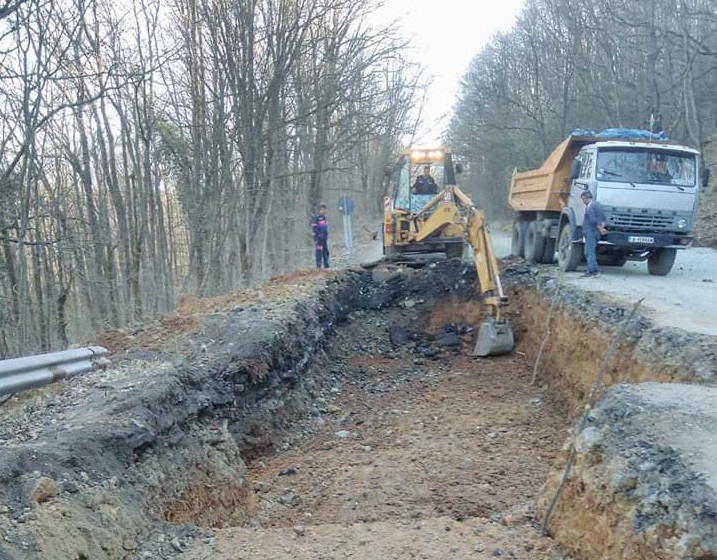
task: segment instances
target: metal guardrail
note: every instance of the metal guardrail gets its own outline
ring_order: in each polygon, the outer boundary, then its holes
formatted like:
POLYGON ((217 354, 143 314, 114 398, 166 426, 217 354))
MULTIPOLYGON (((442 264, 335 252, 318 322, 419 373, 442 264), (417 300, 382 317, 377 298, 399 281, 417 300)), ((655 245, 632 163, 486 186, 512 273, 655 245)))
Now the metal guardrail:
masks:
POLYGON ((0 395, 6 395, 46 385, 95 368, 92 361, 107 354, 107 350, 99 346, 93 346, 58 352, 4 360, 0 361, 0 395))

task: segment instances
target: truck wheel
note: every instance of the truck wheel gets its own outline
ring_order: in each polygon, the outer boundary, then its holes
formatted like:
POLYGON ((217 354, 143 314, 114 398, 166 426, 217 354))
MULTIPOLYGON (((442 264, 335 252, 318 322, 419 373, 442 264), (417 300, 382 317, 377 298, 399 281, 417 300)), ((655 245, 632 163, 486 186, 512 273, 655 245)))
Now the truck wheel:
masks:
POLYGON ((583 243, 573 243, 569 223, 565 223, 561 229, 558 241, 558 245, 557 258, 559 267, 565 272, 575 271, 583 258, 583 243))
POLYGON ((668 274, 672 268, 675 261, 677 250, 675 249, 664 248, 656 250, 648 259, 648 268, 649 274, 663 276, 668 274))
POLYGON ((537 222, 533 221, 528 224, 525 240, 525 261, 530 262, 541 263, 542 261, 545 250, 545 239, 540 231, 539 232, 537 222))
POLYGON ((516 219, 513 224, 513 227, 511 243, 511 251, 512 255, 519 257, 525 257, 524 246, 525 248, 522 221, 518 219, 516 219))

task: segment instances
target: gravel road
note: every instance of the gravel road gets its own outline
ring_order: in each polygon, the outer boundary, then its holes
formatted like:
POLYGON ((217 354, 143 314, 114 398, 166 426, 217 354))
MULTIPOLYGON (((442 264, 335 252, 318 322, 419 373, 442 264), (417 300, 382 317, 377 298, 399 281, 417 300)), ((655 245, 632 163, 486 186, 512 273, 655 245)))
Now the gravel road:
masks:
POLYGON ((555 264, 548 267, 550 273, 562 278, 571 285, 598 293, 610 300, 630 304, 642 299, 641 313, 654 321, 656 325, 663 327, 674 327, 689 331, 717 337, 717 250, 695 247, 679 252, 673 269, 668 276, 653 276, 648 274, 646 262, 628 262, 624 267, 602 267, 600 276, 596 278, 580 278, 581 273, 562 273, 555 264))

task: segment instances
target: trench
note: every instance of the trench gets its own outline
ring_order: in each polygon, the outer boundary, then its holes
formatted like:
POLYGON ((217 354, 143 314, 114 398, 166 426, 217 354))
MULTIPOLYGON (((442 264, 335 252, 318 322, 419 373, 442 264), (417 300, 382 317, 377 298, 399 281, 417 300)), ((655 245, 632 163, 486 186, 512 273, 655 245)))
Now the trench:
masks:
MULTIPOLYGON (((680 540, 679 529, 666 522, 646 530, 631 519, 636 508, 625 506, 626 496, 613 497, 601 487, 585 487, 585 474, 579 470, 569 480, 544 534, 539 530, 566 466, 567 444, 620 322, 625 319, 628 310, 605 307, 592 318, 577 314, 560 300, 562 294, 548 294, 519 281, 510 287, 510 320, 517 343, 511 355, 477 359, 469 356, 482 311, 470 291, 471 275, 461 281, 461 289, 440 289, 423 296, 419 287, 376 310, 354 310, 330 332, 290 396, 285 397, 277 430, 267 434, 264 419, 233 439, 242 441, 243 483, 232 492, 192 497, 193 508, 185 508, 186 500, 168 504, 167 517, 170 521, 216 527, 282 528, 415 521, 426 523, 445 516, 462 524, 508 524, 514 533, 507 546, 503 539, 489 546, 495 555, 531 558, 683 558, 684 548, 672 551, 662 543, 680 540), (213 511, 209 525, 204 512, 213 511)), ((688 381, 695 378, 681 360, 660 359, 651 337, 647 354, 638 343, 650 326, 639 317, 633 321, 632 334, 617 342, 615 356, 605 366, 603 385, 688 381)), ((460 549, 454 545, 445 552, 456 554, 460 549)))
MULTIPOLYGON (((250 298, 231 296, 159 323, 167 331, 139 333, 115 343, 144 348, 126 350, 128 382, 115 381, 116 400, 102 384, 103 416, 112 418, 103 432, 97 425, 64 433, 53 450, 31 451, 46 467, 45 476, 66 481, 82 467, 82 484, 60 495, 64 514, 49 499, 33 505, 36 524, 19 525, 20 531, 35 529, 36 555, 6 553, 7 558, 71 558, 246 558, 263 559, 472 557, 478 553, 495 557, 603 560, 692 558, 714 560, 717 548, 715 492, 705 475, 698 444, 685 455, 653 429, 663 421, 687 426, 709 443, 714 417, 702 393, 692 401, 690 391, 711 385, 717 346, 712 338, 656 328, 639 314, 623 327, 630 310, 595 301, 521 263, 506 263, 503 278, 511 302, 507 314, 517 343, 510 354, 481 359, 470 356, 482 311, 475 298, 475 270, 454 261, 418 269, 388 268, 309 274, 270 284, 250 298), (607 364, 595 407, 587 412, 584 405, 612 344, 617 350, 607 364), (684 408, 654 398, 654 384, 665 388, 684 408), (339 546, 364 548, 338 557, 330 551, 339 546), (149 356, 162 359, 161 366, 135 365, 149 356), (585 413, 589 418, 587 430, 574 431, 585 413), (570 476, 560 482, 572 452, 570 476), (700 411, 685 418, 683 408, 700 411)), ((21 479, 14 494, 27 511, 27 481, 21 479)), ((4 480, 22 469, 2 462, 4 480)))

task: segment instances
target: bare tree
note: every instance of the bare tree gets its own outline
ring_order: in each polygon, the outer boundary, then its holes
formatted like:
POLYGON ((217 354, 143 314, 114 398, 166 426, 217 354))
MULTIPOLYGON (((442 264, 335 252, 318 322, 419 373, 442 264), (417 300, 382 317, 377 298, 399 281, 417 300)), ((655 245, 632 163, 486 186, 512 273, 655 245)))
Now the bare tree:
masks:
POLYGON ((370 5, 338 0, 253 0, 243 3, 140 0, 121 6, 102 0, 28 0, 7 5, 1 15, 12 23, 2 39, 10 48, 0 53, 0 159, 0 298, 3 302, 0 352, 7 355, 64 345, 104 328, 115 328, 173 308, 179 292, 221 293, 305 264, 304 251, 308 243, 308 213, 317 199, 351 191, 363 207, 379 210, 384 170, 402 134, 410 130, 411 109, 420 92, 420 75, 402 56, 403 46, 388 29, 373 29, 364 20, 370 5), (169 12, 173 26, 160 27, 169 12))

